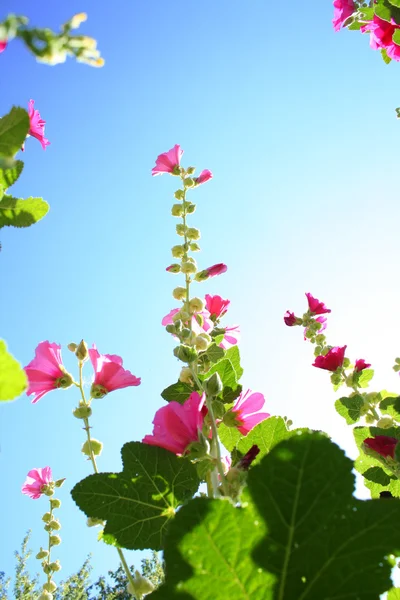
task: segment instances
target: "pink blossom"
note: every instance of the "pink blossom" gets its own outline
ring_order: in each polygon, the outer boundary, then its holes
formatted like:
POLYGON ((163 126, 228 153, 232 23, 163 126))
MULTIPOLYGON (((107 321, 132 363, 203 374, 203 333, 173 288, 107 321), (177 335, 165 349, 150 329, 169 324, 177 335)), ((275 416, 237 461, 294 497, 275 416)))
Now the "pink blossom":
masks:
POLYGON ((193 392, 183 404, 173 401, 159 409, 156 413, 153 422, 154 426, 152 435, 146 435, 142 441, 143 443, 164 448, 178 455, 184 454, 188 446, 193 442, 197 442, 199 438, 199 432, 203 428, 204 415, 202 411, 205 400, 205 395, 200 396, 197 392, 193 392))
POLYGON ((235 345, 237 345, 240 340, 240 332, 239 325, 236 325, 224 328, 224 337, 222 341, 218 346, 226 350, 235 345))
MULTIPOLYGON (((316 335, 321 334, 327 327, 327 318, 323 316, 320 316, 315 319, 315 321, 321 324, 321 326, 319 330, 317 331, 316 335)), ((304 340, 306 340, 308 339, 306 335, 308 328, 305 328, 304 331, 304 340)))
POLYGON ((1 53, 6 49, 7 45, 7 41, 5 39, 4 41, 0 41, 0 53, 1 53))
POLYGON ((399 441, 397 438, 386 436, 377 436, 374 438, 368 438, 363 441, 364 445, 371 449, 380 455, 385 458, 388 457, 394 458, 395 454, 395 449, 399 441))
POLYGON ((152 170, 152 174, 153 176, 165 173, 169 173, 173 175, 177 175, 177 169, 180 165, 180 160, 183 154, 183 150, 181 149, 180 145, 176 145, 167 152, 161 154, 157 157, 155 166, 152 170))
POLYGON ((355 363, 355 369, 353 369, 357 372, 361 371, 371 366, 371 364, 367 363, 366 363, 364 359, 357 359, 355 363))
POLYGON ((361 27, 361 33, 370 32, 370 45, 372 49, 385 49, 389 57, 397 61, 400 61, 400 46, 393 41, 393 36, 395 31, 400 28, 400 27, 392 18, 391 22, 385 21, 375 14, 372 21, 361 27))
POLYGON ((244 393, 242 392, 229 412, 231 414, 235 416, 235 424, 242 435, 246 435, 257 425, 261 422, 270 417, 270 413, 264 412, 266 402, 263 394, 249 390, 244 393))
POLYGON ((336 371, 338 368, 343 366, 345 351, 348 345, 341 347, 335 347, 331 348, 325 356, 321 355, 316 357, 315 361, 312 366, 326 370, 332 371, 336 371))
POLYGON ((206 169, 201 172, 199 176, 194 178, 195 185, 199 185, 204 183, 210 180, 213 176, 212 172, 211 171, 206 169))
POLYGON ((297 319, 294 313, 287 310, 284 316, 284 322, 286 325, 291 327, 292 326, 296 325, 297 321, 297 319))
POLYGON ((46 149, 46 146, 50 145, 50 143, 44 136, 44 127, 46 122, 41 117, 39 111, 34 109, 34 100, 30 99, 28 106, 28 113, 30 121, 30 126, 28 134, 29 135, 36 138, 41 144, 43 149, 46 149))
POLYGON ((43 493, 43 488, 52 482, 52 473, 50 467, 43 467, 45 468, 34 469, 28 472, 26 480, 22 488, 22 493, 28 495, 31 499, 36 499, 40 498, 43 493))
POLYGON ((353 0, 334 0, 333 4, 334 8, 334 12, 333 25, 335 31, 339 31, 343 26, 346 20, 355 12, 356 8, 353 0))
POLYGON ((89 349, 89 354, 95 373, 95 377, 91 389, 92 396, 96 398, 101 398, 106 394, 117 389, 140 385, 141 379, 136 377, 129 371, 123 368, 123 362, 122 358, 116 355, 103 355, 99 353, 94 343, 92 349, 89 349))
POLYGON ((217 295, 212 296, 208 294, 205 294, 206 307, 210 314, 210 318, 214 321, 219 319, 226 314, 228 308, 231 300, 224 300, 221 296, 217 295))
POLYGON ((166 269, 167 272, 175 273, 175 274, 180 272, 180 265, 175 263, 168 266, 166 269))
POLYGON ((72 378, 66 371, 62 363, 61 350, 61 346, 47 341, 40 342, 35 351, 35 358, 25 367, 25 371, 28 378, 29 387, 28 385, 27 395, 35 394, 32 403, 36 403, 43 396, 48 392, 55 389, 69 387, 72 383, 72 378))
POLYGON ((309 308, 309 309, 311 313, 319 315, 329 313, 332 311, 326 307, 324 303, 313 297, 310 293, 306 293, 306 296, 308 300, 309 308))

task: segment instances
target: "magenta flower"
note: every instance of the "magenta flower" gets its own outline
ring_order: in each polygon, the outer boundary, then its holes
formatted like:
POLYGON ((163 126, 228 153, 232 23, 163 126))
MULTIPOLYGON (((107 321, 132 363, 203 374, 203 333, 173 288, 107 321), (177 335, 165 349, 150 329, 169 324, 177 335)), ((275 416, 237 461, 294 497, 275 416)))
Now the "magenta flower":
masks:
POLYGON ((21 490, 23 494, 27 495, 33 499, 39 499, 44 492, 43 489, 52 482, 52 473, 50 467, 43 467, 45 468, 34 469, 28 472, 26 480, 21 490))
POLYGON ((395 31, 400 28, 400 26, 393 19, 389 22, 382 19, 375 14, 372 21, 361 27, 361 33, 370 32, 370 45, 372 49, 385 49, 389 57, 396 61, 400 61, 400 46, 393 41, 393 36, 395 31))
POLYGON ((364 440, 363 444, 385 458, 388 457, 394 458, 395 454, 395 449, 399 441, 397 438, 386 436, 377 436, 374 438, 368 438, 364 440))
POLYGON ((332 371, 336 371, 338 368, 343 366, 345 351, 348 345, 341 347, 335 347, 331 348, 325 356, 321 355, 316 357, 315 361, 312 366, 326 370, 332 371))
POLYGON ((36 403, 43 396, 48 392, 55 389, 69 387, 72 383, 72 378, 67 372, 62 362, 61 351, 61 346, 47 341, 40 342, 35 351, 35 358, 24 368, 28 379, 28 386, 27 395, 35 394, 32 403, 36 403))
POLYGON ((199 185, 204 183, 212 179, 213 175, 211 171, 206 169, 201 172, 199 176, 194 178, 195 185, 199 185))
POLYGON ((5 40, 1 41, 0 42, 0 53, 1 53, 6 49, 7 45, 7 41, 5 40))
POLYGON ((238 325, 228 327, 224 328, 224 337, 222 341, 218 346, 224 349, 228 349, 235 345, 237 345, 240 340, 240 326, 238 325))
POLYGON ((353 0, 334 0, 333 4, 334 8, 334 12, 333 25, 335 31, 339 31, 343 26, 346 20, 355 12, 356 8, 353 0))
POLYGON ((287 311, 286 312, 283 319, 285 324, 290 327, 296 325, 297 321, 297 319, 294 314, 293 312, 287 311))
POLYGON ((313 297, 310 293, 306 293, 306 296, 308 300, 309 308, 310 312, 311 312, 318 315, 329 313, 332 311, 326 307, 324 303, 313 297))
POLYGON ((269 413, 265 412, 265 406, 266 402, 263 394, 249 390, 244 393, 242 392, 231 409, 226 413, 234 416, 234 423, 242 435, 246 435, 257 425, 269 417, 271 417, 269 413))
POLYGON ((204 270, 197 273, 195 277, 196 281, 204 281, 211 277, 213 277, 224 273, 228 270, 226 265, 222 263, 218 263, 204 270))
POLYGON ((221 296, 217 295, 212 296, 208 294, 205 294, 206 307, 210 314, 210 318, 214 321, 219 319, 226 314, 228 308, 230 304, 230 300, 224 300, 221 296))
POLYGON ((357 372, 361 371, 371 366, 371 364, 367 363, 366 363, 364 359, 357 359, 355 363, 355 369, 353 369, 357 372))
POLYGON ((200 432, 203 426, 204 416, 202 409, 205 401, 205 395, 200 396, 197 392, 193 392, 186 401, 182 404, 172 401, 158 410, 155 415, 153 422, 154 426, 152 435, 146 435, 142 441, 143 443, 164 448, 178 455, 183 455, 190 444, 198 441, 200 432))
POLYGON ((91 395, 95 398, 100 398, 112 391, 132 386, 137 386, 141 384, 141 379, 136 377, 129 371, 123 368, 123 362, 122 358, 116 355, 103 355, 99 353, 94 343, 92 349, 89 349, 89 354, 95 373, 95 377, 91 389, 91 395))
POLYGON ((176 145, 167 152, 161 154, 157 157, 155 166, 152 170, 152 174, 153 176, 165 173, 169 173, 173 175, 179 175, 178 168, 180 165, 180 160, 183 154, 180 145, 176 145))
MULTIPOLYGON (((318 331, 316 335, 317 335, 323 332, 327 327, 327 318, 323 316, 320 316, 316 318, 315 321, 321 324, 321 328, 318 331)), ((306 334, 308 330, 308 328, 305 328, 304 331, 304 340, 307 340, 306 334)))
POLYGON ((28 113, 30 121, 30 126, 28 134, 29 135, 36 138, 41 144, 43 149, 46 149, 46 146, 50 145, 50 143, 44 136, 44 127, 46 122, 41 117, 39 111, 34 109, 34 100, 30 99, 28 106, 28 113))

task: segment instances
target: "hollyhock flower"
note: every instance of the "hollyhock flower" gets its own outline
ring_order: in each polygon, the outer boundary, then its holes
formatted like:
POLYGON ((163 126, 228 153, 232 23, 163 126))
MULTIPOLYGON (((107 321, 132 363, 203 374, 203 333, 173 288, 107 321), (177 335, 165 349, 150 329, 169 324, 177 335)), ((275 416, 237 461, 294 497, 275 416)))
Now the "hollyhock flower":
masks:
POLYGON ((287 311, 286 312, 284 316, 284 322, 286 325, 291 327, 292 326, 296 325, 297 319, 294 314, 293 312, 287 311))
POLYGON ((355 368, 354 370, 358 372, 363 370, 371 366, 371 364, 367 363, 366 363, 364 359, 357 359, 355 363, 355 368))
POLYGON ((206 294, 205 297, 206 304, 206 308, 210 314, 210 318, 214 321, 219 319, 226 314, 228 308, 231 300, 224 300, 221 296, 217 295, 211 296, 213 295, 206 294))
POLYGON ((32 403, 36 403, 43 396, 48 392, 55 389, 69 387, 72 383, 72 377, 67 372, 62 362, 61 351, 61 346, 47 341, 40 342, 35 351, 35 357, 24 369, 28 378, 28 386, 27 395, 35 394, 32 403))
POLYGON ((228 424, 236 426, 242 435, 246 435, 257 425, 269 417, 271 415, 265 411, 265 406, 266 402, 263 394, 249 390, 244 393, 242 392, 231 409, 226 414, 224 418, 228 424))
POLYGON ((222 263, 218 263, 204 270, 197 273, 195 277, 196 282, 197 281, 204 281, 211 277, 213 277, 221 274, 226 272, 227 271, 227 267, 226 265, 222 263))
POLYGON ((335 31, 339 31, 343 26, 346 20, 355 12, 356 8, 353 0, 334 0, 333 4, 334 8, 334 12, 333 25, 335 31))
POLYGON ((318 315, 329 313, 332 311, 326 307, 324 303, 313 297, 310 293, 305 294, 308 300, 309 308, 310 312, 311 312, 318 315))
POLYGON ((165 173, 169 173, 173 175, 180 174, 177 172, 180 165, 180 160, 183 154, 183 150, 181 149, 180 145, 176 145, 167 152, 161 154, 157 157, 155 166, 152 170, 152 175, 154 176, 165 173))
POLYGON ((0 53, 1 53, 6 49, 7 45, 7 41, 5 39, 4 41, 0 41, 0 53))
POLYGON ((199 185, 204 183, 210 180, 213 176, 212 172, 211 171, 206 169, 201 172, 199 176, 194 178, 195 185, 199 185))
POLYGON ((240 340, 240 332, 239 325, 235 325, 233 326, 224 328, 224 337, 222 341, 218 346, 226 350, 235 345, 237 345, 240 340))
POLYGON ((393 37, 394 33, 400 26, 392 18, 391 22, 385 21, 375 14, 372 21, 361 27, 361 33, 370 32, 370 45, 372 49, 385 49, 389 57, 397 61, 400 61, 400 46, 393 42, 393 37))
POLYGON ((363 444, 385 458, 388 457, 394 458, 395 454, 395 449, 399 441, 397 438, 386 436, 377 436, 374 438, 368 438, 364 440, 363 444))
POLYGON ((89 354, 95 373, 95 377, 91 389, 91 395, 95 398, 100 398, 112 391, 132 386, 137 386, 141 384, 141 379, 136 377, 129 371, 124 369, 122 358, 116 355, 103 355, 99 353, 94 343, 92 349, 89 349, 89 354))
POLYGON ((169 272, 176 274, 180 272, 181 270, 181 268, 179 264, 175 263, 173 264, 172 264, 167 267, 166 266, 166 271, 169 272))
POLYGON ((46 122, 41 117, 39 111, 34 109, 34 100, 30 99, 28 106, 28 113, 30 121, 30 126, 28 134, 29 135, 36 138, 41 144, 43 149, 46 149, 46 146, 50 145, 50 143, 44 136, 44 127, 46 122))
POLYGON ((239 461, 237 465, 237 467, 238 467, 244 470, 248 470, 252 463, 260 452, 260 448, 256 445, 253 445, 249 450, 239 461))
POLYGON ((43 467, 45 468, 34 469, 28 472, 26 480, 22 488, 22 493, 28 496, 33 499, 39 499, 44 492, 42 488, 46 488, 52 481, 52 473, 50 467, 43 467))
POLYGON ((325 356, 321 355, 316 357, 315 361, 312 366, 326 370, 332 371, 336 371, 337 367, 342 367, 344 359, 344 356, 347 345, 341 347, 335 347, 331 348, 325 356))
MULTIPOLYGON (((322 316, 315 318, 315 321, 321 324, 321 326, 319 330, 317 331, 316 335, 317 335, 323 332, 327 327, 327 318, 322 316)), ((306 340, 308 339, 306 335, 308 328, 305 328, 304 331, 304 340, 306 340)))
POLYGON ((187 448, 191 443, 199 441, 199 433, 203 427, 204 415, 202 410, 205 402, 205 395, 200 396, 197 392, 193 392, 186 401, 182 404, 172 401, 158 410, 155 415, 153 422, 154 426, 152 435, 146 435, 142 441, 143 443, 164 448, 178 455, 184 454, 187 448))

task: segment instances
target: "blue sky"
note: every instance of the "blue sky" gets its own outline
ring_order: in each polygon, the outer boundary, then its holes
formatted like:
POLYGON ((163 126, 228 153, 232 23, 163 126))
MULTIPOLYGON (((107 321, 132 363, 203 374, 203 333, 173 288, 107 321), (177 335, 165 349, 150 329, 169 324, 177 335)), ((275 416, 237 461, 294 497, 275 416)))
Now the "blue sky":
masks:
MULTIPOLYGON (((71 1, 66 5, 9 0, 2 3, 2 15, 12 11, 30 17, 32 25, 56 27, 76 12, 87 11, 89 18, 80 31, 96 37, 107 64, 100 71, 71 61, 53 68, 35 62, 19 42, 13 42, 0 57, 0 114, 33 98, 44 119, 51 146, 44 152, 34 138, 26 143, 25 170, 13 193, 22 197, 41 195, 52 205, 48 217, 28 230, 1 230, 1 336, 24 365, 32 359, 37 342, 47 339, 64 345, 84 338, 104 352, 122 355, 126 367, 142 379, 142 386, 113 393, 94 405, 93 435, 105 443, 99 465, 102 471, 120 470, 120 446, 151 432, 154 413, 161 405, 160 391, 178 378, 179 367, 172 354, 172 343, 159 321, 175 304, 170 291, 181 281, 165 272, 176 237, 170 211, 176 183, 170 176, 150 178, 156 156, 179 142, 184 150, 183 164, 212 169, 215 179, 193 192, 191 199, 198 204, 190 224, 202 230, 200 267, 223 261, 229 265, 227 274, 204 284, 195 294, 216 293, 232 300, 226 324, 241 323, 244 385, 265 393, 271 414, 289 415, 296 425, 325 430, 353 457, 355 453, 350 430, 333 410, 334 398, 327 374, 312 367, 312 350, 299 331, 286 328, 281 320, 286 308, 302 313, 306 308, 304 293, 310 291, 332 308, 327 333, 330 344, 347 345, 350 358, 366 358, 376 369, 376 389, 399 390, 398 376, 390 369, 400 350, 398 308, 399 205, 398 198, 398 126, 394 109, 399 103, 398 64, 385 65, 378 54, 369 49, 367 37, 355 32, 333 33, 331 2, 314 2, 305 10, 289 10, 284 3, 275 3, 272 11, 264 0, 253 0, 249 9, 238 1, 118 2, 102 6, 93 1, 71 1)), ((78 401, 75 391, 49 393, 35 406, 26 397, 0 407, 0 462, 3 490, 0 522, 3 538, 0 568, 13 571, 13 554, 28 527, 33 529, 32 544, 35 550, 44 540, 40 519, 47 502, 30 500, 19 493, 28 469, 50 464, 56 477, 68 478, 59 496, 63 500, 61 561, 63 578, 80 565, 91 551, 96 576, 118 565, 115 550, 100 544, 69 496, 69 488, 91 471, 79 452, 84 434, 71 412, 78 401)), ((64 350, 65 364, 73 369, 73 356, 64 350)), ((128 552, 131 563, 141 556, 128 552)))

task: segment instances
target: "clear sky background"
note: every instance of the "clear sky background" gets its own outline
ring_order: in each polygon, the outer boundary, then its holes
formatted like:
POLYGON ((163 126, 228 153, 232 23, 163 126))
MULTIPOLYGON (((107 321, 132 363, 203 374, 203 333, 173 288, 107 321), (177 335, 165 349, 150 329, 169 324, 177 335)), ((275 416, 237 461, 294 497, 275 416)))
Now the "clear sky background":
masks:
MULTIPOLYGON (((17 40, 0 57, 0 115, 14 104, 25 106, 32 97, 46 122, 46 134, 52 144, 44 153, 36 139, 27 140, 24 173, 12 192, 21 196, 42 195, 52 206, 45 220, 27 230, 4 229, 0 232, 1 336, 24 365, 33 358, 36 345, 44 339, 64 344, 82 339, 96 343, 100 352, 121 355, 127 368, 142 379, 142 386, 115 392, 94 404, 93 435, 105 443, 99 466, 102 471, 121 470, 120 447, 127 441, 138 440, 151 431, 154 413, 161 405, 160 391, 177 379, 180 368, 172 354, 173 343, 159 322, 176 304, 170 292, 182 280, 165 272, 172 244, 178 243, 170 210, 177 181, 169 176, 150 178, 156 156, 179 142, 185 151, 182 164, 212 169, 215 178, 189 195, 198 207, 189 224, 202 229, 200 267, 227 262, 229 271, 195 289, 196 294, 217 293, 232 300, 226 324, 241 323, 244 385, 265 394, 271 414, 288 415, 296 425, 325 430, 354 458, 351 430, 334 410, 334 397, 327 373, 312 367, 313 351, 298 329, 285 328, 282 318, 286 308, 301 314, 307 309, 304 293, 310 291, 332 308, 327 333, 331 345, 347 345, 349 358, 364 358, 376 368, 375 389, 399 390, 399 379, 391 367, 400 351, 399 284, 399 127, 394 108, 400 104, 399 64, 385 65, 377 52, 370 50, 368 37, 355 32, 333 33, 331 1, 313 1, 300 11, 300 4, 229 0, 117 2, 101 4, 92 0, 71 0, 67 3, 12 1, 2 2, 0 19, 10 11, 29 16, 33 25, 57 27, 76 12, 87 11, 89 18, 80 31, 96 37, 107 64, 98 70, 70 61, 52 68, 36 62, 17 40)), ((26 396, 0 407, 1 533, 0 570, 14 571, 13 554, 28 527, 33 529, 32 546, 35 550, 45 541, 40 518, 47 508, 46 499, 33 501, 19 493, 27 472, 32 468, 50 465, 56 478, 68 478, 58 497, 63 499, 60 556, 64 578, 92 553, 95 576, 118 564, 116 551, 98 542, 68 494, 73 485, 92 471, 79 451, 85 435, 71 413, 79 399, 75 390, 50 393, 34 406, 26 396)), ((74 370, 74 356, 64 350, 65 365, 74 370)), ((142 555, 127 552, 130 562, 138 561, 142 555)))

